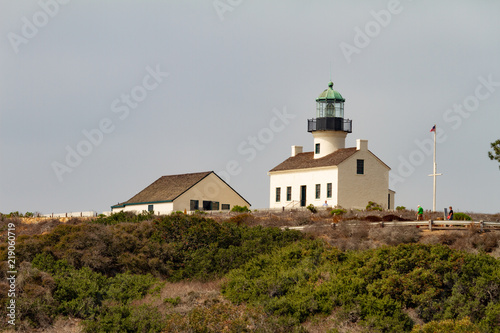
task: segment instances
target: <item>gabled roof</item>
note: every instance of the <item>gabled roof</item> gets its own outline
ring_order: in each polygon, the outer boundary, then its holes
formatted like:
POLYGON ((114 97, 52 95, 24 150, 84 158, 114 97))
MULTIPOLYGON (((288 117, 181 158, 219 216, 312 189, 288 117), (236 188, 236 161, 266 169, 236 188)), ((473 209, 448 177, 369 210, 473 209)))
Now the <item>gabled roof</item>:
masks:
POLYGON ((204 172, 164 176, 161 177, 127 201, 113 206, 110 208, 116 208, 123 207, 127 205, 153 203, 168 202, 172 202, 181 195, 212 173, 216 176, 230 188, 239 196, 248 203, 244 198, 235 191, 217 175, 212 171, 204 172))
POLYGON ((270 172, 290 170, 332 166, 336 166, 357 152, 356 146, 352 148, 346 148, 340 149, 330 154, 318 159, 314 159, 314 152, 307 152, 298 154, 294 157, 290 157, 280 164, 269 171, 270 172))

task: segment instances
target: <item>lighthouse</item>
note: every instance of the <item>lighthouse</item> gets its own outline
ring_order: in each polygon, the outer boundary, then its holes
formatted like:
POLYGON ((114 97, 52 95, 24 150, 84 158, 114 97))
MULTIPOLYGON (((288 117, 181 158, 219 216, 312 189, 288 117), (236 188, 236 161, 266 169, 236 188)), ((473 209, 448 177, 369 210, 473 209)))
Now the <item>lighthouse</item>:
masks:
POLYGON ((345 100, 339 92, 333 89, 334 84, 331 80, 328 84, 328 88, 323 91, 316 100, 316 118, 308 119, 308 132, 312 132, 314 139, 314 159, 322 158, 340 149, 345 148, 345 141, 347 134, 352 132, 352 120, 344 119, 344 106, 345 100))
POLYGON ((303 152, 303 146, 293 145, 290 157, 277 165, 268 172, 270 178, 269 207, 273 209, 295 209, 311 205, 317 207, 336 207, 364 209, 370 201, 378 204, 385 209, 394 209, 395 192, 389 189, 389 174, 390 168, 368 149, 368 140, 357 139, 355 147, 345 147, 345 141, 348 133, 352 133, 352 121, 343 117, 345 100, 339 92, 335 90, 333 82, 328 82, 328 88, 323 91, 316 100, 316 118, 307 119, 308 132, 312 133, 314 140, 313 151, 303 152))

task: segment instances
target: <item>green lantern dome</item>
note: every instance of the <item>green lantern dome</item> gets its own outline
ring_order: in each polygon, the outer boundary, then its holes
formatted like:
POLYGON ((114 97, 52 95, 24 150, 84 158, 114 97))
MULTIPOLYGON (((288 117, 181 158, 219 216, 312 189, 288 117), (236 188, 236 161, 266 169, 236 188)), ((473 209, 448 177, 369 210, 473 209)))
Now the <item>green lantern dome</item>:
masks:
POLYGON ((328 82, 328 88, 321 93, 316 100, 316 118, 308 119, 308 132, 325 131, 341 132, 352 133, 352 121, 348 119, 344 119, 344 106, 345 100, 339 92, 333 89, 333 82, 328 82))
POLYGON ((328 84, 328 89, 325 89, 319 96, 316 100, 317 102, 324 101, 340 101, 345 102, 345 100, 342 96, 338 91, 333 90, 333 85, 334 85, 332 81, 331 80, 328 84))

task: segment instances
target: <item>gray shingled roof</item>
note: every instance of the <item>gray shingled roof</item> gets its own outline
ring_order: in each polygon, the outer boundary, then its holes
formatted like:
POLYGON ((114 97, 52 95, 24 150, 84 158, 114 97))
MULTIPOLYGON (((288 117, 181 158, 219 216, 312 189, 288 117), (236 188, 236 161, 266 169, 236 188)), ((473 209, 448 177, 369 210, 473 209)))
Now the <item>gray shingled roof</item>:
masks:
POLYGON ((294 157, 290 157, 283 162, 272 169, 269 172, 312 168, 330 166, 335 166, 339 164, 354 154, 358 150, 354 147, 352 148, 346 148, 340 149, 330 154, 318 159, 314 159, 314 152, 307 152, 298 154, 294 157))
POLYGON ((170 202, 174 200, 206 177, 212 173, 216 176, 246 202, 250 205, 251 204, 216 174, 212 171, 204 172, 164 176, 162 176, 150 185, 127 201, 118 204, 111 207, 112 208, 122 207, 126 205, 162 202, 170 202))
POLYGON ((158 202, 167 202, 172 201, 193 186, 211 173, 212 171, 208 172, 203 172, 195 173, 164 176, 161 177, 127 201, 113 206, 116 207, 131 204, 158 202))

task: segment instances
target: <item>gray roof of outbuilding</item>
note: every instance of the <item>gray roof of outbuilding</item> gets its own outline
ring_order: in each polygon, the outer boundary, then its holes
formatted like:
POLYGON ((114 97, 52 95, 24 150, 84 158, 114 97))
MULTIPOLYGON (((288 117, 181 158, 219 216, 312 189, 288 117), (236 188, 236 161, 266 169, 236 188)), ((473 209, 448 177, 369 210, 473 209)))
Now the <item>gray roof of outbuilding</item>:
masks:
MULTIPOLYGON (((126 201, 113 206, 111 208, 116 208, 134 204, 158 203, 161 202, 171 202, 212 173, 216 176, 230 188, 232 188, 212 171, 207 172, 191 173, 185 174, 162 176, 150 185, 138 193, 130 199, 126 201)), ((233 189, 232 190, 248 203, 246 200, 233 189)))

